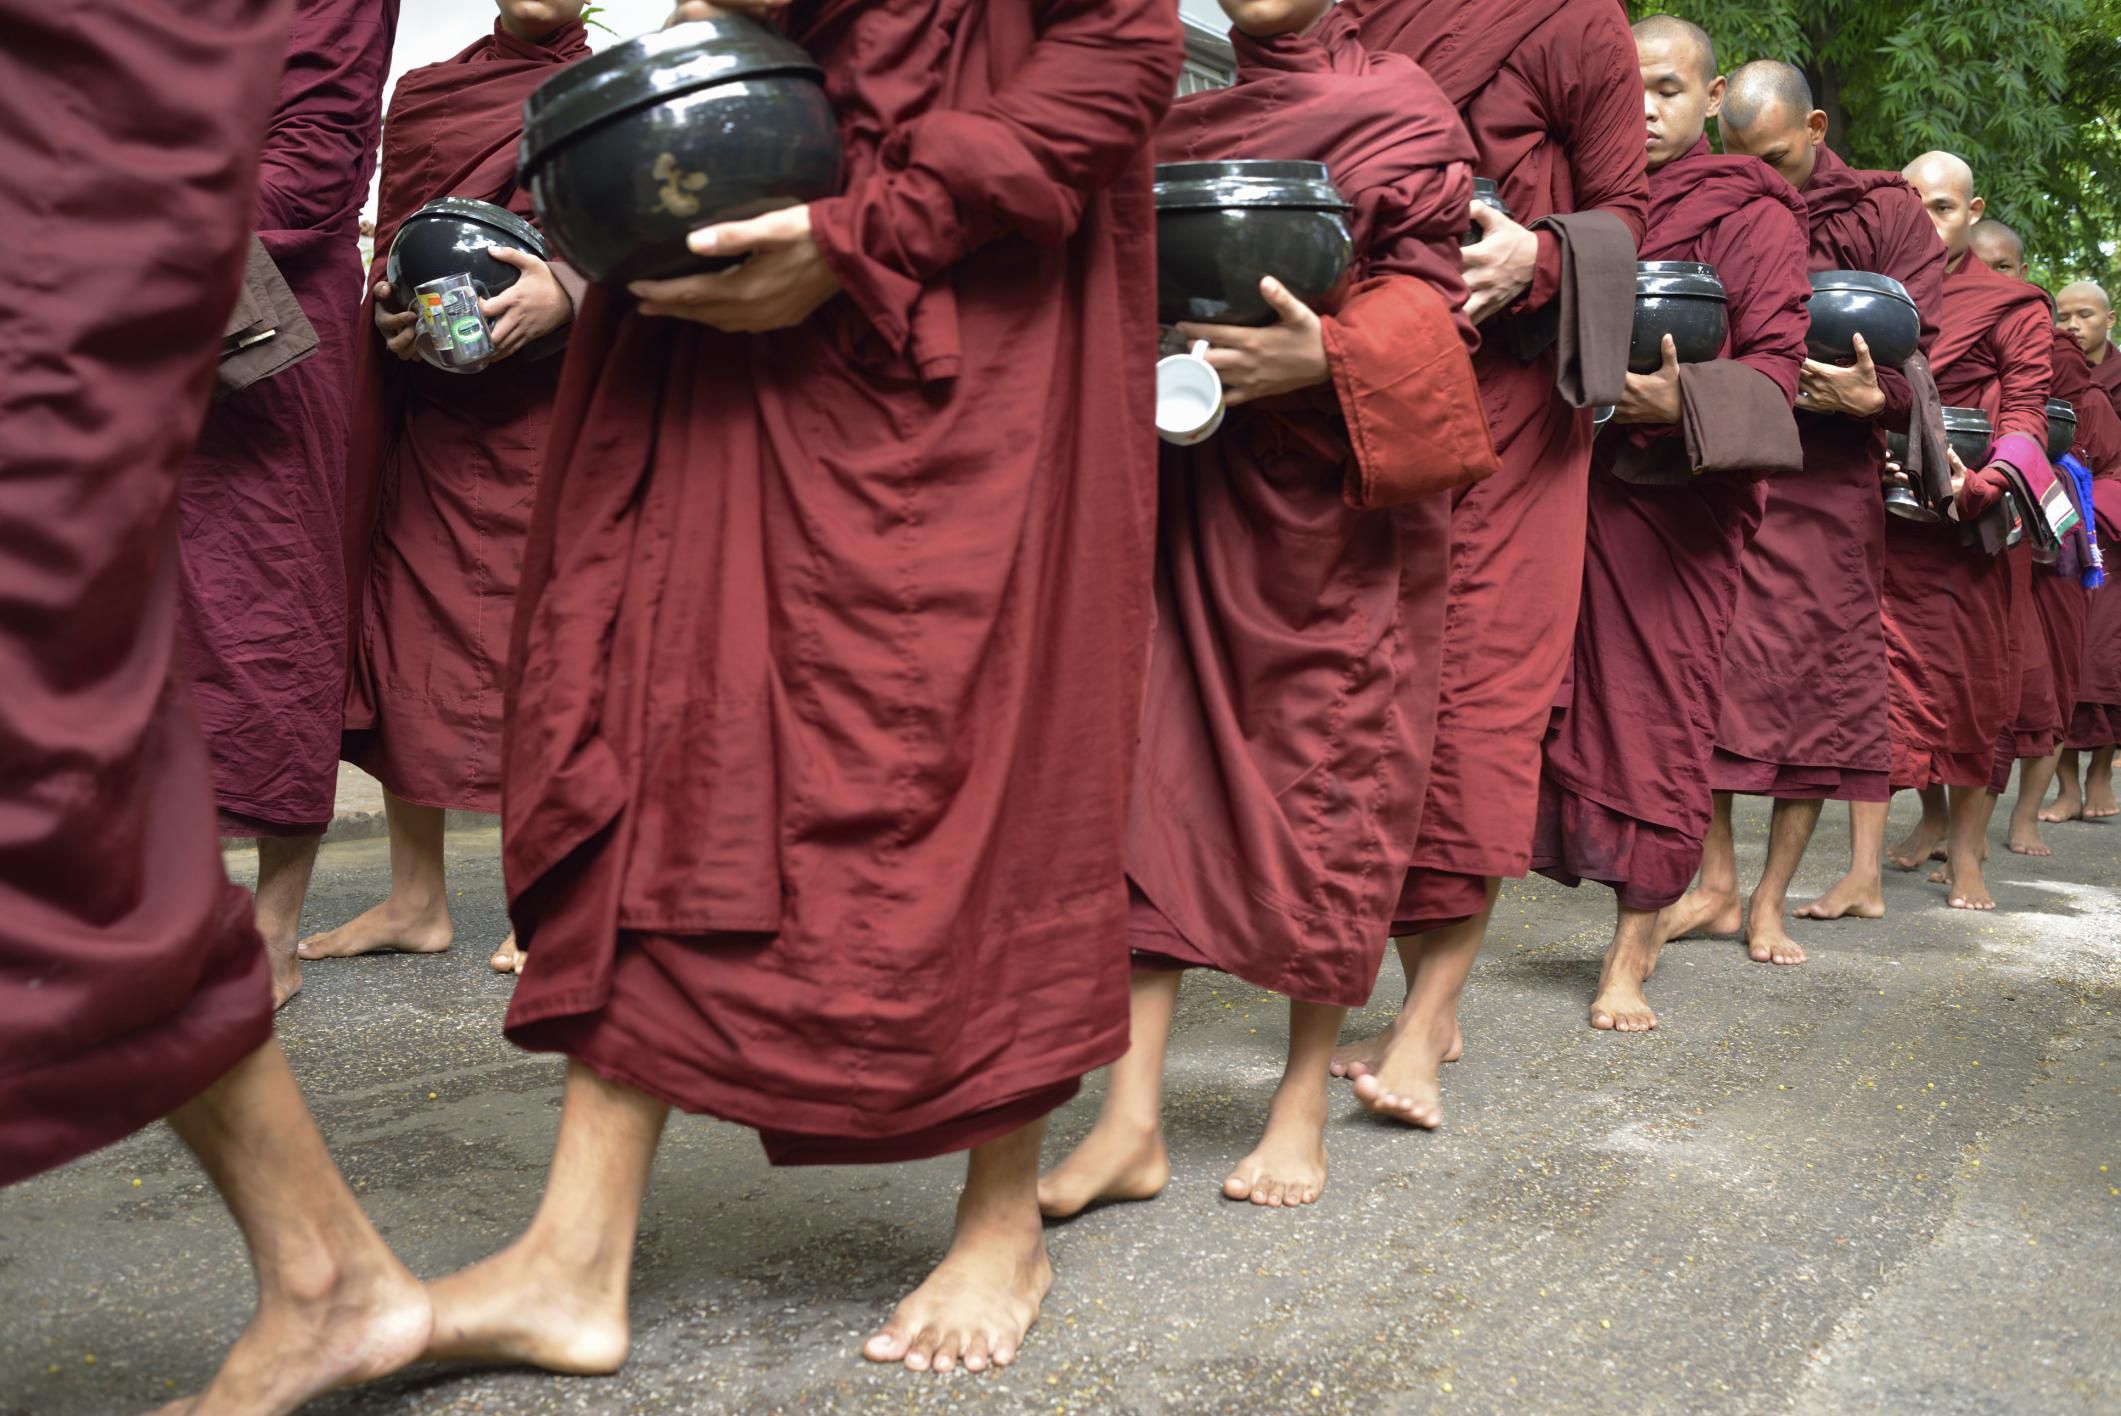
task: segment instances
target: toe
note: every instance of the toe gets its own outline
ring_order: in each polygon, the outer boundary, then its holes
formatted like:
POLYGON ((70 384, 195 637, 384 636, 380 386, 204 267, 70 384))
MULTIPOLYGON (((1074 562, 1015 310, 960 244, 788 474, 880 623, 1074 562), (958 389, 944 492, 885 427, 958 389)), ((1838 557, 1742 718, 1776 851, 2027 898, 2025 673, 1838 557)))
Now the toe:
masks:
POLYGON ((1245 1200, 1253 1197, 1253 1186, 1251 1177, 1241 1172, 1232 1172, 1223 1183, 1223 1194, 1228 1198, 1234 1200, 1245 1200))
POLYGON ((1604 1010, 1594 1009, 1591 1014, 1591 1024, 1595 1029, 1606 1030, 1616 1030, 1618 1025, 1616 1019, 1611 1013, 1604 1010))
POLYGON ((908 1339, 898 1317, 895 1313, 893 1318, 881 1329, 871 1336, 863 1347, 864 1355, 871 1360, 882 1362, 897 1362, 906 1356, 909 1346, 908 1339))
POLYGON ((936 1351, 941 1341, 941 1334, 932 1326, 923 1326, 910 1343, 903 1362, 910 1369, 917 1371, 929 1371, 934 1364, 936 1351))
POLYGON ((967 1371, 977 1373, 987 1369, 991 1361, 992 1340, 990 1334, 983 1331, 974 1334, 964 1350, 963 1365, 967 1371))

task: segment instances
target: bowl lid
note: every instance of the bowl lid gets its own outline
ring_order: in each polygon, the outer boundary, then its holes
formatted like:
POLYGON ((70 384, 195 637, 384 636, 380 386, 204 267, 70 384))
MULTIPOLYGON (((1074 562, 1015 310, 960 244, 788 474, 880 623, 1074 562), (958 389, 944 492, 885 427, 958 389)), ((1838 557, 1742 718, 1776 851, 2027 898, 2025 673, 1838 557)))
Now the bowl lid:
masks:
POLYGON ((1985 433, 1992 431, 1992 425, 1986 412, 1982 408, 1955 407, 1947 406, 1942 409, 1943 423, 1947 430, 1979 431, 1985 433))
POLYGON ((1644 261, 1637 264, 1636 296, 1683 296, 1726 300, 1726 291, 1713 266, 1705 263, 1681 261, 1644 261))
POLYGON ((527 170, 545 157, 553 147, 589 127, 634 109, 741 78, 800 73, 822 81, 822 70, 807 52, 777 31, 743 15, 723 15, 647 33, 566 67, 538 87, 526 101, 519 168, 527 170))
POLYGON ((458 197, 443 197, 426 202, 401 224, 399 234, 401 238, 406 228, 424 217, 443 217, 465 221, 490 228, 544 259, 549 259, 549 251, 543 235, 527 220, 504 207, 478 199, 458 197))
POLYGON ((1158 164, 1154 171, 1154 193, 1157 210, 1215 209, 1240 207, 1348 211, 1351 206, 1331 183, 1326 163, 1314 161, 1276 160, 1227 160, 1223 161, 1158 164))
POLYGON ((2076 423, 2078 420, 2074 404, 2068 400, 2051 399, 2046 402, 2046 413, 2049 418, 2076 423))
POLYGON ((1886 296, 1903 302, 1913 308, 1914 302, 1903 284, 1894 278, 1878 273, 1856 270, 1830 270, 1810 273, 1809 282, 1813 293, 1825 291, 1851 291, 1886 296))

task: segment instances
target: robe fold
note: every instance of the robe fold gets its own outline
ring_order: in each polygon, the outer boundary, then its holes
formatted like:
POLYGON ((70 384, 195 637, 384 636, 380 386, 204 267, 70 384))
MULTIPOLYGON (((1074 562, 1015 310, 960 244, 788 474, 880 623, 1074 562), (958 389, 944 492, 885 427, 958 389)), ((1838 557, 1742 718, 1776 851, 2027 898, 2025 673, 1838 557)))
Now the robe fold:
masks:
POLYGON ((2111 456, 2100 457, 2097 438, 2085 436, 2084 409, 2080 409, 2080 442, 2087 444, 2093 474, 2095 504, 2103 497, 2111 510, 2103 521, 2094 511, 2082 527, 2086 535, 2098 535, 2105 559, 2107 582, 2101 589, 2084 592, 2083 625, 2078 648, 2076 686, 2061 744, 2082 751, 2121 742, 2121 596, 2113 589, 2121 577, 2121 361, 2110 343, 2100 364, 2088 365, 2087 374, 2092 390, 2105 396, 2098 407, 2113 411, 2114 419, 2098 418, 2104 442, 2112 448, 2111 456))
POLYGON ((1231 409, 1215 438, 1162 453, 1155 626, 1125 860, 1135 896, 1129 938, 1146 966, 1210 966, 1307 1002, 1360 1007, 1372 991, 1418 827, 1436 718, 1450 530, 1449 488, 1368 510, 1397 461, 1436 445, 1444 420, 1463 415, 1493 469, 1467 349, 1478 341, 1464 317, 1459 245, 1471 196, 1472 145, 1453 106, 1410 59, 1365 51, 1349 15, 1331 11, 1306 35, 1256 41, 1236 32, 1237 84, 1179 101, 1155 144, 1158 162, 1268 158, 1321 160, 1353 211, 1355 294, 1323 319, 1332 380, 1324 386, 1231 409), (1455 387, 1428 367, 1401 374, 1406 353, 1441 355, 1455 387), (1417 319, 1424 302, 1437 313, 1426 329, 1417 319))
POLYGON ((1569 885, 1590 879, 1610 885, 1625 908, 1657 910, 1678 900, 1697 869, 1712 807, 1708 770, 1720 708, 1724 643, 1738 603, 1741 559, 1760 522, 1767 496, 1764 476, 1801 469, 1802 455, 1791 411, 1805 354, 1808 245, 1805 206, 1794 188, 1758 159, 1711 154, 1705 141, 1649 174, 1650 216, 1641 258, 1704 262, 1716 268, 1728 295, 1728 333, 1718 359, 1700 366, 1720 395, 1701 404, 1683 396, 1683 425, 1666 429, 1609 424, 1593 452, 1582 596, 1567 691, 1546 741, 1532 867, 1569 885), (1684 484, 1622 480, 1626 467, 1673 464, 1700 469, 1684 484), (1716 447, 1759 449, 1766 467, 1701 456, 1716 447), (1727 422, 1719 435, 1705 426, 1712 418, 1727 422), (1780 466, 1767 459, 1781 442, 1780 466))
MULTIPOLYGON (((2009 560, 1960 545, 1958 524, 1923 525, 1888 517, 1883 606, 1888 652, 1892 787, 1901 790, 1935 784, 1975 788, 1989 783, 1998 739, 2015 714, 2020 688, 2013 651, 2009 560)), ((1938 335, 1929 356, 1944 405, 1984 408, 1999 438, 2016 432, 2045 442, 2045 404, 2052 381, 2052 320, 2039 288, 1995 274, 1967 253, 1946 272, 1938 335)))
POLYGON ((185 655, 211 755, 222 835, 319 835, 333 816, 345 680, 346 612, 341 543, 353 353, 362 287, 358 221, 374 168, 382 97, 396 24, 398 0, 297 0, 278 100, 263 142, 255 228, 320 340, 313 357, 214 406, 184 474, 180 508, 185 655))
POLYGON ((2117 358, 2114 345, 2109 342, 2099 363, 2089 365, 2092 385, 2104 394, 2117 415, 2121 417, 2121 358, 2117 358))
MULTIPOLYGON (((1601 348, 1588 366, 1609 369, 1627 345, 1630 303, 1577 298, 1576 286, 1632 289, 1632 262, 1617 240, 1593 262, 1564 260, 1564 243, 1553 229, 1540 229, 1535 280, 1516 310, 1490 321, 1474 364, 1501 471, 1455 496, 1436 744, 1412 864, 1395 916, 1395 932, 1406 934, 1479 911, 1457 907, 1486 898, 1484 878, 1522 875, 1528 867, 1538 794, 1539 744, 1565 667, 1580 587, 1592 416, 1557 389, 1559 346, 1549 346, 1528 362, 1512 353, 1508 327, 1553 305, 1607 314, 1611 328, 1583 330, 1581 341, 1601 348)), ((1476 175, 1494 178, 1516 220, 1528 226, 1561 213, 1605 213, 1639 242, 1647 204, 1638 60, 1623 7, 1610 0, 1348 0, 1367 45, 1415 58, 1458 108, 1476 147, 1476 175)))
POLYGON ((640 314, 624 291, 590 290, 576 317, 540 479, 509 659, 503 783, 504 861, 520 941, 533 957, 508 1012, 508 1035, 680 1106, 758 1128, 776 1162, 876 1161, 939 1154, 999 1136, 1050 1110, 1127 1047, 1129 970, 1122 847, 1148 635, 1155 503, 1153 217, 1145 142, 1172 100, 1183 55, 1178 18, 1166 0, 918 1, 797 0, 785 23, 823 69, 846 149, 846 191, 810 207, 814 239, 844 289, 796 328, 750 337, 640 314))
POLYGON ((250 235, 258 145, 281 73, 290 5, 273 0, 139 0, 121 7, 0 0, 0 306, 0 624, 0 1100, 0 1185, 25 1178, 112 1142, 185 1104, 272 1035, 267 960, 251 922, 249 895, 226 880, 216 846, 207 758, 178 651, 177 495, 180 470, 205 413, 224 327, 241 282, 250 235))
MULTIPOLYGON (((348 458, 345 549, 349 659, 342 753, 403 800, 436 807, 492 812, 500 808, 501 694, 516 587, 561 360, 518 354, 467 377, 392 356, 374 326, 371 292, 355 324, 352 439, 348 458)), ((400 224, 429 199, 455 195, 496 203, 534 220, 528 193, 515 184, 524 99, 559 68, 589 54, 585 28, 575 22, 534 43, 511 35, 496 22, 494 31, 448 60, 412 70, 399 79, 385 125, 375 256, 369 285, 384 278, 388 250, 400 224)))
MULTIPOLYGON (((1725 645, 1723 702, 1709 776, 1714 790, 1790 798, 1883 801, 1890 797, 1886 641, 1880 606, 1887 516, 1881 494, 1886 430, 1907 431, 1914 391, 1899 370, 1882 366, 1876 371, 1887 403, 1872 420, 1799 412, 1795 417, 1805 456, 1802 473, 1769 478, 1763 521, 1741 561, 1740 601, 1725 645)), ((1889 275, 1905 285, 1923 316, 1922 349, 1935 340, 1946 252, 1914 189, 1896 173, 1853 170, 1829 148, 1820 146, 1811 177, 1800 191, 1809 217, 1809 270, 1854 269, 1889 275)))

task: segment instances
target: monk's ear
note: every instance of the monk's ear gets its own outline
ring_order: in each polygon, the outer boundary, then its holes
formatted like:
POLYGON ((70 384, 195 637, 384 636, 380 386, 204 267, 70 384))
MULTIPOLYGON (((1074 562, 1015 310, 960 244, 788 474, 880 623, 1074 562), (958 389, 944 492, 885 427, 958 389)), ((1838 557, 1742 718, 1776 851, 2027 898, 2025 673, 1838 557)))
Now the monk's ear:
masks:
POLYGON ((1822 110, 1814 110, 1807 115, 1806 125, 1811 145, 1818 146, 1824 143, 1829 129, 1828 115, 1822 110))
POLYGON ((1969 209, 1973 221, 1979 221, 1985 212, 1985 198, 1976 195, 1970 200, 1969 209))
POLYGON ((1709 103, 1704 117, 1713 118, 1720 116, 1727 88, 1727 81, 1724 75, 1717 75, 1708 86, 1709 103))

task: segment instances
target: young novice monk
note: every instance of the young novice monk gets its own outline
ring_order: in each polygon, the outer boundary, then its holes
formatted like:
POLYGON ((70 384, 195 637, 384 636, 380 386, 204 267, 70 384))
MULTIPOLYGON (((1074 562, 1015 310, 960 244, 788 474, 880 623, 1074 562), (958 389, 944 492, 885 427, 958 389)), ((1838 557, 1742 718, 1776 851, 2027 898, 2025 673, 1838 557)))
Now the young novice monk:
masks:
POLYGON ((1668 335, 1660 371, 1632 375, 1593 458, 1582 603, 1573 648, 1572 685, 1547 744, 1533 868, 1572 885, 1585 878, 1609 884, 1618 897, 1618 920, 1590 1017, 1594 1028, 1642 1031, 1657 1025, 1642 991, 1660 947, 1659 914, 1680 900, 1700 861, 1712 810, 1708 771, 1720 709, 1723 648, 1739 596, 1741 556, 1763 518, 1764 474, 1800 472, 1802 453, 1791 411, 1806 351, 1807 243, 1803 203, 1789 183, 1755 158, 1710 154, 1704 132, 1725 91, 1708 35, 1686 21, 1658 16, 1635 25, 1645 103, 1650 201, 1644 260, 1704 262, 1715 267, 1727 293, 1728 337, 1716 361, 1680 366, 1668 335))
POLYGON ((1239 66, 1235 88, 1182 100, 1159 133, 1160 162, 1257 158, 1321 160, 1353 208, 1354 288, 1331 315, 1312 311, 1271 280, 1261 282, 1281 321, 1267 330, 1180 325, 1185 339, 1208 339, 1232 409, 1218 435, 1193 449, 1167 449, 1161 467, 1156 626, 1127 847, 1134 963, 1131 1050, 1117 1065, 1095 1130, 1040 1186, 1044 1212, 1064 1217, 1097 1200, 1153 1197, 1169 1175, 1159 1119, 1164 1050, 1184 967, 1214 967, 1291 996, 1289 1060, 1260 1145, 1229 1173, 1223 1192, 1264 1206, 1310 1204, 1324 1188, 1328 1063, 1345 1008, 1367 1000, 1409 860, 1434 730, 1449 544, 1449 499, 1433 494, 1491 472, 1495 464, 1473 380, 1457 245, 1469 223, 1472 146, 1451 104, 1411 59, 1365 52, 1352 20, 1323 0, 1226 0, 1239 66))

